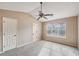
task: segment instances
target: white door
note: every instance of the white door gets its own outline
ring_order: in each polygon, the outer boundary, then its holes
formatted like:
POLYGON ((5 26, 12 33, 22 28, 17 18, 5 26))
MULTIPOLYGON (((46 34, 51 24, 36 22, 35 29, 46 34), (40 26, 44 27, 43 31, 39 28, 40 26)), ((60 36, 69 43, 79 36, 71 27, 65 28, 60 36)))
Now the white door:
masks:
POLYGON ((3 17, 3 51, 6 51, 11 49, 16 48, 16 40, 17 28, 17 20, 14 18, 7 17, 3 17))

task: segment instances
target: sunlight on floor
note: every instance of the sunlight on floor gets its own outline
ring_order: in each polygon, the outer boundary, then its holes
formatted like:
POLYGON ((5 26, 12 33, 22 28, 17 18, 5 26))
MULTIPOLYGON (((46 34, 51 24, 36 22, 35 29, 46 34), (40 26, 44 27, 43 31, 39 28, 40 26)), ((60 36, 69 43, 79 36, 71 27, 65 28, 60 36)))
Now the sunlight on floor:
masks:
POLYGON ((44 44, 39 54, 39 56, 78 56, 79 55, 79 51, 75 48, 68 46, 60 44, 50 42, 44 41, 44 44))

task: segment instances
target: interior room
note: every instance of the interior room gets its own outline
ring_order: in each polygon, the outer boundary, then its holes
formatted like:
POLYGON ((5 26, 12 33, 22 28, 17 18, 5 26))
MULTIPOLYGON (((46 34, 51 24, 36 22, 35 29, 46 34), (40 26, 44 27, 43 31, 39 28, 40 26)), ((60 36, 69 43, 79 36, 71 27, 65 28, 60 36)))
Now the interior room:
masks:
POLYGON ((79 2, 0 2, 0 56, 79 56, 79 2))

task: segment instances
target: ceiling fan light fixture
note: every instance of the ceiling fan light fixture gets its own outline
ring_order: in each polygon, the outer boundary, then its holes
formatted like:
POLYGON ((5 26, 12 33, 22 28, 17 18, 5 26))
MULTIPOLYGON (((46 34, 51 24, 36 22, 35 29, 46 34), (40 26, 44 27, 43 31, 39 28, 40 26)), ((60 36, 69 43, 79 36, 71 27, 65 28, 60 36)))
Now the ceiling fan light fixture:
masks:
POLYGON ((48 19, 47 16, 53 16, 53 14, 44 14, 42 11, 42 6, 43 2, 40 2, 41 8, 40 12, 39 10, 39 15, 37 16, 40 16, 36 19, 39 20, 41 18, 48 19))

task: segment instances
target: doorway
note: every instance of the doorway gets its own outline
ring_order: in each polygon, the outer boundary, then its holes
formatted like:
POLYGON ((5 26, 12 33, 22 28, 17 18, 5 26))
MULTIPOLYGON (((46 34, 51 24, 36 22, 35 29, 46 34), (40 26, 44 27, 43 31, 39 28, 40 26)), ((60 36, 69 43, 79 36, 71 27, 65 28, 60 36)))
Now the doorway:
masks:
POLYGON ((16 48, 17 38, 16 39, 17 33, 17 19, 9 17, 3 17, 3 51, 6 51, 11 49, 16 48))

